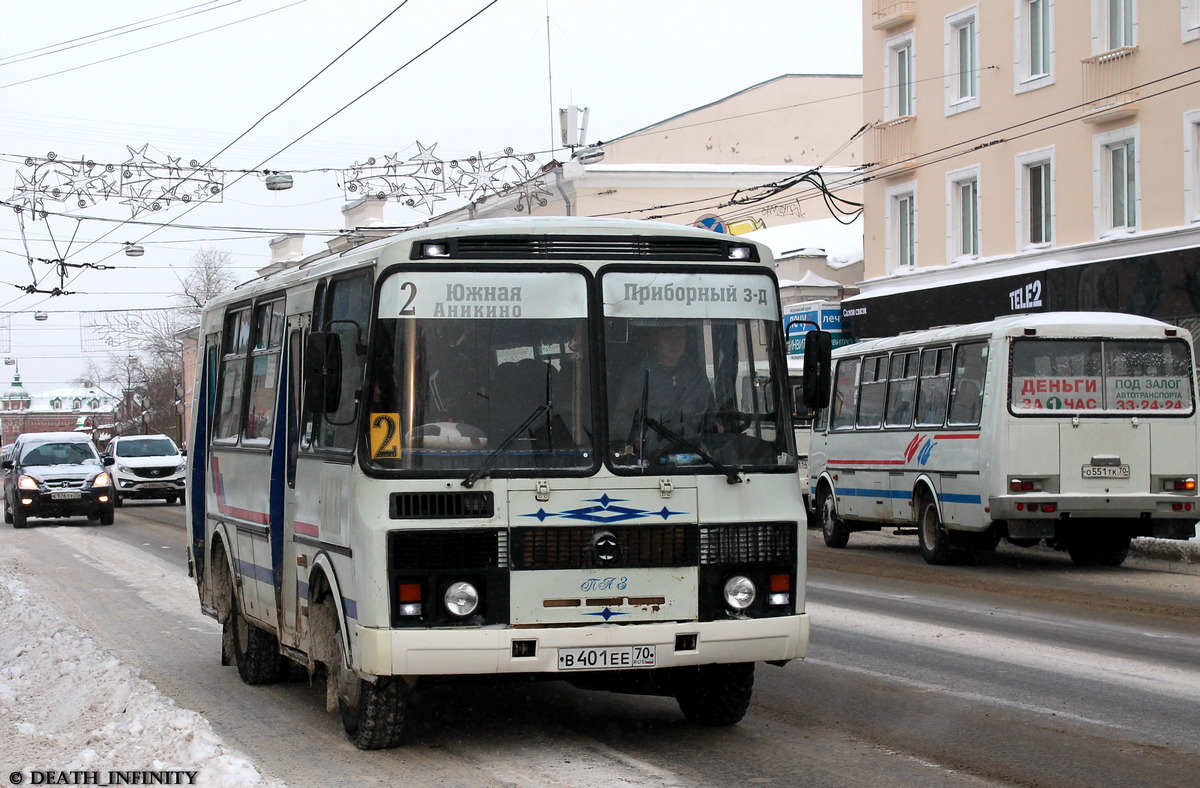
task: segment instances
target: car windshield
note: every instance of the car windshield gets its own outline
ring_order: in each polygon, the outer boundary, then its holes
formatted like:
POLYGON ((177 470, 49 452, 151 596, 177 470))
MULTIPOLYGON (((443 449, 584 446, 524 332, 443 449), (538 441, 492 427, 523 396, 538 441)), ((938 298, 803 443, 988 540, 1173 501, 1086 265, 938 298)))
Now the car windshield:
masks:
POLYGON ((81 464, 88 461, 94 461, 99 458, 93 446, 87 443, 71 443, 63 442, 38 444, 27 449, 21 459, 21 464, 25 466, 44 466, 74 464, 81 464))
POLYGON ((178 451, 171 440, 164 438, 144 438, 146 439, 122 440, 117 442, 114 451, 114 456, 126 458, 157 457, 176 455, 178 451))

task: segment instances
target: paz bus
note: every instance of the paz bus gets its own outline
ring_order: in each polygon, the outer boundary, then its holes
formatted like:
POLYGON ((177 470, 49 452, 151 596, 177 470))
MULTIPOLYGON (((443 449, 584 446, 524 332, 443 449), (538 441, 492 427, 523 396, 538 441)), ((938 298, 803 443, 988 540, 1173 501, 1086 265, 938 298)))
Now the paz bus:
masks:
POLYGON ((674 225, 617 220, 520 218, 437 226, 405 232, 264 275, 210 302, 204 310, 188 468, 188 556, 203 610, 224 624, 222 658, 250 685, 277 681, 292 662, 325 679, 328 706, 360 749, 396 746, 404 738, 406 700, 426 683, 470 676, 560 678, 582 687, 673 696, 687 719, 706 725, 734 725, 748 710, 756 662, 782 665, 806 654, 805 546, 780 303, 769 249, 756 243, 674 225))
POLYGON ((971 559, 977 550, 994 549, 1002 538, 1020 547, 1043 543, 1066 550, 1077 565, 1120 565, 1126 558, 1133 536, 1192 538, 1200 511, 1195 361, 1189 332, 1149 318, 1098 312, 1064 312, 1017 315, 979 324, 937 328, 862 342, 834 350, 830 406, 817 416, 811 440, 808 472, 826 545, 844 548, 852 532, 889 528, 918 537, 922 555, 931 565, 971 559))

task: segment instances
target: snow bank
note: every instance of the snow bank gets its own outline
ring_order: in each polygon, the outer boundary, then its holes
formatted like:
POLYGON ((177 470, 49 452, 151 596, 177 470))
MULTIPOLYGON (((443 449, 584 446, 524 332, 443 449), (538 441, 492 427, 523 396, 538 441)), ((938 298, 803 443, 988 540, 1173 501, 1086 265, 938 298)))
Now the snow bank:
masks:
POLYGON ((282 784, 265 780, 247 759, 225 747, 201 714, 178 707, 130 667, 106 652, 86 633, 65 621, 16 577, 12 562, 0 560, 0 733, 0 763, 5 770, 100 771, 102 779, 109 770, 199 771, 195 785, 235 788, 282 784))

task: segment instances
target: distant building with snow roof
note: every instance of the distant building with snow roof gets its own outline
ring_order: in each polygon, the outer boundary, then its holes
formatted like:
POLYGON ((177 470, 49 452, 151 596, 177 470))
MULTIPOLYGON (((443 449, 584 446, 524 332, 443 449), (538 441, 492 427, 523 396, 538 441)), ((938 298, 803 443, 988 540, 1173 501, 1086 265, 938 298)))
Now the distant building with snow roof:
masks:
POLYGON ((3 445, 11 444, 18 435, 31 432, 76 431, 85 432, 102 447, 111 439, 122 403, 120 399, 112 396, 93 386, 66 387, 38 393, 30 393, 22 383, 19 371, 14 372, 12 382, 0 397, 0 439, 3 445))

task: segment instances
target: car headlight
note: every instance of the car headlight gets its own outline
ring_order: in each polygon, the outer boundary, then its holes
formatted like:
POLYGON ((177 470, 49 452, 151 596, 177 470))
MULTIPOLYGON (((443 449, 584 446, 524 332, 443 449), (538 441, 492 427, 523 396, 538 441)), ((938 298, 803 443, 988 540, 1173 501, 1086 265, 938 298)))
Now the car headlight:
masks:
POLYGON ((106 471, 97 475, 92 481, 92 486, 96 487, 111 486, 111 481, 110 476, 106 471))
POLYGON ((186 462, 177 465, 175 472, 180 473, 184 472, 186 469, 186 462))
POLYGON ((39 489, 39 484, 37 480, 32 477, 25 475, 19 476, 18 485, 18 489, 31 490, 35 490, 39 489))
POLYGON ((133 470, 126 466, 117 463, 116 468, 119 472, 127 474, 132 474, 133 470))
POLYGON ((724 599, 729 608, 738 611, 746 610, 755 602, 757 592, 755 585, 751 579, 741 574, 728 578, 724 586, 724 599))
POLYGON ((478 591, 470 582, 459 581, 450 584, 447 588, 443 597, 444 604, 448 612, 457 617, 464 618, 473 614, 478 607, 480 599, 478 591))

